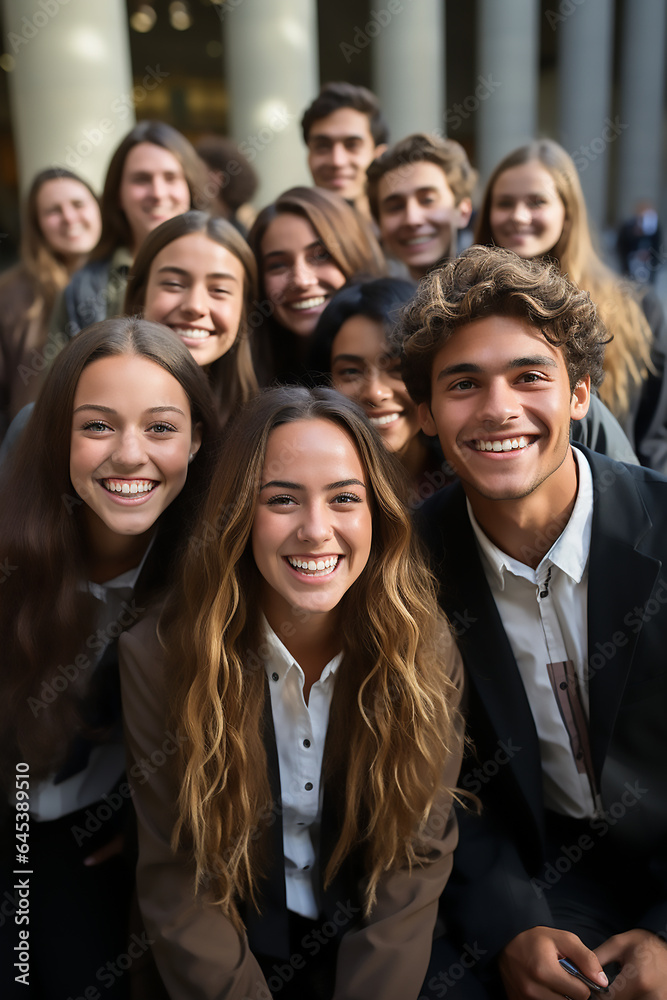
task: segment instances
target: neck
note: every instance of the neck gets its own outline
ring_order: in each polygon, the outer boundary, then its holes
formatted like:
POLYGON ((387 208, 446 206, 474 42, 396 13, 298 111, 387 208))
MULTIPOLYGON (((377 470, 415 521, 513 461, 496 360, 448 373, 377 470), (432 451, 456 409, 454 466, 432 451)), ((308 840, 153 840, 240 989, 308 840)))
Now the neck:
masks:
POLYGON ((569 521, 576 500, 578 485, 578 469, 571 447, 562 466, 538 487, 526 496, 514 499, 498 500, 488 498, 472 490, 465 490, 478 523, 489 539, 507 555, 535 569, 550 549, 569 521))
POLYGON ((398 453, 398 458, 406 471, 410 479, 414 484, 418 484, 427 462, 428 456, 428 446, 419 433, 410 440, 402 452, 398 453))
POLYGON ((314 613, 305 613, 297 609, 276 609, 264 607, 264 614, 270 626, 302 669, 305 676, 304 695, 307 701, 310 688, 320 677, 325 666, 340 650, 341 646, 337 615, 332 612, 318 614, 314 613))
POLYGON ((147 549, 153 534, 154 528, 140 535, 120 535, 110 530, 95 514, 86 518, 86 561, 88 569, 88 579, 99 584, 105 583, 119 575, 138 566, 147 549))

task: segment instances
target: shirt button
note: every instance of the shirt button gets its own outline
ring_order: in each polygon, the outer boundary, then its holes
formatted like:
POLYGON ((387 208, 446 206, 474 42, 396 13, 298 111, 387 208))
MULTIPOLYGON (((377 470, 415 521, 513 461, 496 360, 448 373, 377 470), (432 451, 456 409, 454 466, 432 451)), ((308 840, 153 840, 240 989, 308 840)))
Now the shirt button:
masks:
POLYGON ((279 675, 278 673, 274 671, 271 676, 273 681, 276 682, 279 680, 279 675))
POLYGON ((305 790, 309 791, 313 789, 313 785, 312 782, 306 782, 304 788, 305 786, 305 790))
POLYGON ((568 682, 563 681, 562 683, 561 681, 559 686, 561 690, 566 690, 568 686, 567 683, 568 682))
POLYGON ((309 748, 311 745, 311 741, 307 738, 303 740, 303 745, 305 748, 309 748))

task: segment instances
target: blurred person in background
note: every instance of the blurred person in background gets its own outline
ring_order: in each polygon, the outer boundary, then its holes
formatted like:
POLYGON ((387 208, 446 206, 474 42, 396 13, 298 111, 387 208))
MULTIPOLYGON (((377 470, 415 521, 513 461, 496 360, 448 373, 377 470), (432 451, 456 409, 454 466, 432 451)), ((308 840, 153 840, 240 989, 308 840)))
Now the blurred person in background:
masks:
POLYGON ((74 271, 82 266, 100 238, 101 218, 97 197, 87 182, 70 171, 57 167, 43 170, 33 179, 25 204, 21 235, 20 262, 0 277, 0 441, 4 435, 8 424, 23 406, 36 398, 42 381, 41 376, 46 366, 42 353, 46 342, 49 320, 57 297, 67 284, 74 271))
POLYGON ((377 277, 385 272, 385 264, 381 250, 370 229, 353 209, 339 195, 315 188, 296 187, 286 192, 259 213, 248 238, 258 263, 260 296, 251 323, 257 327, 255 361, 260 383, 265 385, 274 380, 292 382, 308 381, 307 357, 310 338, 327 303, 335 292, 353 277, 377 277))
POLYGON ((230 138, 214 135, 203 136, 195 145, 196 151, 208 168, 211 189, 214 193, 209 207, 212 213, 221 216, 231 222, 245 237, 256 215, 250 203, 256 192, 259 182, 256 172, 235 142, 230 138))
POLYGON ((558 262, 561 272, 590 294, 612 338, 606 348, 604 365, 605 375, 598 394, 622 425, 642 465, 667 474, 667 386, 664 377, 667 348, 667 323, 661 303, 651 289, 642 289, 623 281, 604 264, 593 247, 584 198, 575 164, 566 151, 553 140, 543 139, 521 146, 502 160, 491 175, 484 194, 475 237, 478 243, 505 247, 524 259, 548 257, 558 262))
POLYGON ((365 190, 366 170, 371 162, 385 150, 389 137, 388 126, 379 106, 378 98, 368 89, 345 82, 331 82, 323 86, 319 94, 304 112, 301 123, 304 141, 308 149, 308 166, 316 186, 338 193, 366 218, 371 218, 365 190))
POLYGON ((662 253, 662 234, 655 206, 649 201, 641 201, 636 204, 634 215, 620 225, 617 242, 617 251, 623 273, 641 284, 655 284, 657 272, 664 261, 662 253))

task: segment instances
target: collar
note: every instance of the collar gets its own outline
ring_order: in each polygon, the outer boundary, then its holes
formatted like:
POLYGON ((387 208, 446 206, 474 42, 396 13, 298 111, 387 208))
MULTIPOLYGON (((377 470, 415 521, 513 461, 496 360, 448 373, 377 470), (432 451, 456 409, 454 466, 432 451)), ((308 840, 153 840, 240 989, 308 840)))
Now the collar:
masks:
POLYGON ((572 513, 564 529, 535 570, 505 553, 490 540, 477 522, 468 498, 466 504, 469 518, 484 560, 500 590, 505 590, 505 571, 535 583, 542 577, 547 567, 555 566, 568 576, 574 584, 580 584, 588 562, 590 550, 593 510, 593 481, 590 466, 584 454, 576 448, 572 448, 578 468, 578 489, 572 513))
MULTIPOLYGON (((264 634, 264 640, 270 651, 268 656, 263 657, 265 671, 268 679, 272 680, 272 674, 277 673, 280 681, 284 679, 290 669, 295 668, 303 678, 303 670, 271 627, 262 612, 261 623, 264 634)), ((324 682, 331 676, 335 674, 342 661, 343 655, 342 650, 327 663, 322 672, 318 682, 324 682)))
POLYGON ((132 254, 128 248, 122 246, 117 248, 111 256, 110 267, 112 271, 116 271, 122 273, 127 273, 131 267, 133 262, 132 254))
POLYGON ((155 535, 154 533, 142 558, 137 566, 101 584, 91 581, 87 581, 87 586, 90 593, 99 600, 106 601, 106 593, 109 589, 113 590, 126 588, 134 591, 137 581, 155 541, 155 535))

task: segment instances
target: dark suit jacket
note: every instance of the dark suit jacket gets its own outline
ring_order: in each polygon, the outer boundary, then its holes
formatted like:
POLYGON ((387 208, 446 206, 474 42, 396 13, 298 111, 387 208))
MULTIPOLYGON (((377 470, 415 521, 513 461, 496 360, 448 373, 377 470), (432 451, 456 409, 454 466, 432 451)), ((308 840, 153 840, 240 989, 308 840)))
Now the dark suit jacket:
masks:
MULTIPOLYGON (((286 904, 278 758, 268 692, 266 697, 265 734, 274 805, 261 832, 271 866, 261 886, 261 912, 243 911, 247 933, 240 936, 206 889, 194 895, 194 869, 185 851, 174 854, 169 845, 175 819, 178 790, 173 765, 179 734, 166 729, 167 708, 163 669, 164 654, 157 639, 154 620, 147 618, 119 639, 123 708, 129 754, 128 775, 133 789, 139 836, 138 892, 141 910, 161 975, 171 997, 177 1000, 264 1000, 270 993, 254 952, 277 956, 279 967, 290 961, 290 947, 286 904)), ((458 833, 449 789, 456 785, 461 755, 453 751, 429 820, 425 846, 427 863, 422 866, 388 873, 379 884, 376 903, 368 920, 362 917, 364 874, 359 856, 350 857, 323 898, 323 924, 340 927, 334 1000, 367 1000, 370 996, 390 1000, 416 1000, 428 964, 439 899, 450 871, 458 833)), ((339 836, 335 791, 344 794, 343 784, 336 790, 325 785, 320 850, 322 870, 339 836)), ((461 683, 462 665, 453 643, 444 653, 452 667, 452 676, 457 685, 461 683)), ((306 945, 299 953, 307 962, 316 951, 306 945)))
MULTIPOLYGON (((633 925, 664 933, 667 929, 667 669, 667 478, 640 467, 628 466, 582 448, 591 466, 594 484, 594 508, 588 582, 588 661, 591 752, 606 815, 591 832, 603 835, 619 866, 635 866, 638 887, 651 898, 633 918, 633 925)), ((538 892, 530 880, 544 878, 545 824, 539 747, 533 719, 515 660, 482 567, 460 483, 438 493, 422 510, 420 526, 441 586, 441 602, 454 627, 467 672, 469 732, 477 752, 463 767, 461 786, 479 794, 485 807, 482 816, 460 815, 460 842, 444 902, 448 920, 468 941, 477 940, 491 958, 520 931, 539 925, 552 926, 547 894, 538 892)))

